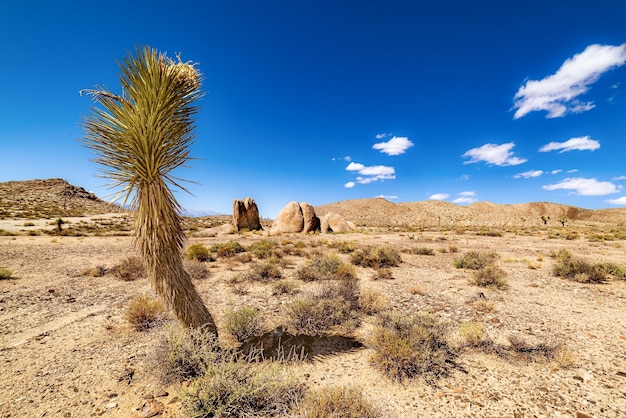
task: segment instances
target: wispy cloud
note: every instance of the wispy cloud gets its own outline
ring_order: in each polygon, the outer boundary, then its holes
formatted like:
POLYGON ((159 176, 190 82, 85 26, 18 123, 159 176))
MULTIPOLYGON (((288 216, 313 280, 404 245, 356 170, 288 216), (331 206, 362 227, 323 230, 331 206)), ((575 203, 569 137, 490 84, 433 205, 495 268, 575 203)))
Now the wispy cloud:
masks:
POLYGON ((550 173, 550 174, 555 175, 563 171, 560 169, 554 169, 556 170, 552 170, 550 173))
POLYGON ((345 156, 343 157, 334 157, 333 156, 332 161, 337 161, 342 160, 346 162, 350 162, 351 161, 351 157, 349 156, 345 156))
MULTIPOLYGON (((414 145, 409 139, 408 137, 399 137, 394 136, 390 140, 386 142, 382 142, 374 144, 372 148, 379 150, 383 153, 392 156, 403 154, 406 150, 414 145)), ((377 134, 377 139, 380 139, 377 134)))
POLYGON ((457 198, 452 201, 455 203, 466 203, 468 204, 476 202, 477 200, 475 197, 476 193, 473 191, 466 191, 459 193, 457 198))
POLYGON ((578 172, 578 169, 571 169, 566 171, 568 173, 574 173, 578 172))
POLYGON ((434 194, 429 197, 429 200, 444 200, 449 198, 450 196, 449 194, 445 193, 437 193, 439 194, 434 194))
POLYGON ((542 186, 543 189, 550 191, 560 189, 573 190, 575 194, 583 196, 602 196, 619 192, 622 187, 607 181, 599 181, 594 178, 567 178, 556 184, 546 185, 542 186))
POLYGON ((622 196, 622 197, 615 199, 611 199, 604 201, 610 204, 617 205, 626 205, 626 196, 622 196))
POLYGON ((602 74, 616 67, 623 65, 626 61, 626 43, 618 46, 593 44, 587 47, 582 53, 576 54, 572 57, 567 59, 557 71, 541 80, 528 80, 517 92, 514 97, 514 108, 517 109, 514 115, 514 119, 518 119, 533 111, 548 111, 547 118, 561 117, 569 113, 580 113, 591 109, 596 106, 592 101, 582 102, 576 98, 589 90, 589 86, 597 81, 602 74))
POLYGON ((399 196, 389 195, 379 195, 375 197, 377 198, 381 198, 389 200, 392 199, 397 199, 398 197, 399 196))
POLYGON ((464 174, 460 176, 458 180, 463 181, 468 181, 470 179, 470 175, 468 174, 464 174))
POLYGON ((564 142, 551 142, 543 146, 539 150, 539 152, 548 152, 557 150, 561 153, 576 150, 586 150, 593 151, 600 148, 600 144, 599 141, 592 139, 588 136, 584 136, 582 137, 578 137, 572 138, 564 142))
POLYGON ((525 172, 519 173, 513 176, 513 177, 517 179, 522 178, 528 179, 526 178, 533 178, 538 177, 544 174, 544 170, 531 170, 525 172))
POLYGON ((617 181, 622 181, 626 180, 626 176, 616 176, 618 177, 613 177, 612 180, 617 181))
POLYGON ((527 160, 513 156, 511 149, 516 145, 512 142, 501 144, 502 145, 492 144, 486 144, 480 147, 471 149, 466 152, 461 156, 464 158, 470 158, 470 160, 463 163, 465 164, 476 163, 482 161, 490 165, 505 166, 513 166, 525 163, 527 160))
MULTIPOLYGON (((347 171, 353 171, 358 173, 360 175, 356 178, 356 182, 360 184, 368 184, 375 181, 396 179, 394 167, 380 165, 374 166, 366 166, 360 163, 351 162, 346 168, 347 171)), ((349 184, 354 182, 350 182, 349 184)))
POLYGON ((375 138, 378 140, 380 140, 385 138, 390 135, 386 133, 382 133, 375 135, 375 138))
POLYGON ((351 181, 344 184, 345 189, 346 188, 353 188, 356 184, 357 183, 351 181))

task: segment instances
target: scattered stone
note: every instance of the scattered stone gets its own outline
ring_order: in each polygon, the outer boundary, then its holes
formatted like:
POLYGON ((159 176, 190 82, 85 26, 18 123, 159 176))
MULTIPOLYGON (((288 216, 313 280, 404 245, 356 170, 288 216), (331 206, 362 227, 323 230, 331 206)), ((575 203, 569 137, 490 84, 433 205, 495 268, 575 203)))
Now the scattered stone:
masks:
POLYGON ((584 382, 584 378, 582 376, 576 375, 572 377, 574 378, 573 379, 577 380, 581 382, 584 382))
POLYGON ((620 371, 619 371, 615 374, 618 376, 622 377, 626 377, 626 372, 620 371))
POLYGON ((138 417, 143 418, 148 418, 156 416, 162 414, 165 408, 164 404, 158 401, 154 400, 150 400, 145 402, 142 407, 140 413, 139 411, 138 417))
POLYGON ((113 409, 117 407, 119 405, 115 402, 111 402, 109 403, 104 407, 107 409, 113 409))
POLYGON ((577 411, 576 414, 576 418, 593 418, 592 415, 587 414, 579 411, 577 411))
POLYGON ((162 390, 157 393, 156 397, 166 397, 170 394, 167 392, 168 391, 162 390))
POLYGON ((259 213, 257 205, 253 199, 247 196, 244 200, 236 199, 233 202, 233 225, 236 229, 238 231, 242 229, 255 230, 263 230, 260 221, 259 213))

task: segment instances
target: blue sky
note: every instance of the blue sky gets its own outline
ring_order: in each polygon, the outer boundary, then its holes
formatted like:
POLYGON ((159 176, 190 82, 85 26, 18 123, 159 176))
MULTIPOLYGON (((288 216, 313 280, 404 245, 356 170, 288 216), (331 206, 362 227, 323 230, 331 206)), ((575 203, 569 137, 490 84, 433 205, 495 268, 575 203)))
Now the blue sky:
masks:
POLYGON ((60 177, 104 197, 110 194, 91 159, 93 155, 81 145, 81 122, 92 104, 77 91, 100 85, 119 93, 118 62, 138 45, 147 45, 197 63, 205 78, 192 153, 198 158, 177 175, 197 183, 188 185, 194 195, 176 194, 184 208, 232 213, 232 199, 250 196, 256 200, 262 216, 273 218, 292 199, 319 205, 344 200, 382 196, 395 203, 436 199, 463 204, 479 201, 510 203, 549 201, 589 208, 623 207, 626 203, 626 64, 626 2, 598 0, 591 2, 547 1, 508 2, 504 1, 239 1, 136 2, 106 1, 38 1, 4 2, 0 8, 0 36, 4 59, 0 72, 0 181, 60 177))

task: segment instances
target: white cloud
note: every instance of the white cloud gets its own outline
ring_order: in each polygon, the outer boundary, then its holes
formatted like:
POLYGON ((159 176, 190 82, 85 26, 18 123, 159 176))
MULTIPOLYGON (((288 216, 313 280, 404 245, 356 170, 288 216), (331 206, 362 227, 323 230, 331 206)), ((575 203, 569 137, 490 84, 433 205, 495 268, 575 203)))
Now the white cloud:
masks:
POLYGON ((351 162, 346 168, 347 171, 355 171, 360 175, 356 178, 356 182, 360 184, 368 184, 375 181, 396 179, 394 167, 378 165, 379 166, 366 166, 360 163, 351 162))
POLYGON ((555 175, 563 171, 560 169, 554 169, 556 170, 552 170, 550 173, 550 174, 555 175))
POLYGON ((589 179, 587 178, 567 178, 556 184, 541 186, 546 190, 550 191, 559 189, 574 190, 576 195, 589 196, 601 196, 619 192, 622 187, 606 181, 601 182, 594 178, 589 179))
POLYGON ((333 156, 332 161, 344 160, 343 161, 349 162, 351 161, 351 157, 350 156, 347 156, 343 157, 334 157, 333 156))
POLYGON ((397 199, 398 197, 399 196, 389 195, 379 195, 374 198, 376 198, 391 199, 397 199))
POLYGON ((621 197, 616 199, 611 199, 604 201, 610 204, 617 205, 626 205, 626 196, 621 197))
POLYGON ((445 193, 437 193, 439 194, 434 194, 429 197, 429 200, 444 200, 449 198, 450 196, 449 194, 445 193))
POLYGON ((542 170, 532 170, 520 173, 519 173, 513 176, 513 177, 517 179, 522 178, 532 178, 541 176, 545 172, 542 170))
POLYGON ((352 182, 348 182, 345 184, 344 185, 345 188, 353 188, 355 186, 355 182, 350 181, 352 182))
POLYGON ((626 180, 626 176, 618 176, 613 178, 612 179, 612 180, 617 181, 622 181, 626 180))
POLYGON ((403 154, 406 150, 414 145, 407 137, 398 137, 394 136, 388 141, 374 144, 372 148, 379 150, 383 153, 393 156, 403 154))
POLYGON ((574 150, 586 150, 593 151, 601 147, 599 141, 591 139, 589 136, 584 136, 582 137, 578 137, 572 138, 564 142, 551 142, 543 146, 539 150, 539 152, 547 152, 556 150, 560 150, 559 154, 560 153, 566 152, 574 150))
POLYGON ((618 46, 593 44, 587 47, 582 53, 576 54, 565 61, 555 74, 550 75, 541 80, 528 80, 516 93, 514 99, 514 106, 517 110, 514 115, 514 119, 518 119, 533 111, 539 111, 543 110, 548 111, 547 118, 561 117, 568 113, 580 113, 592 109, 596 105, 592 102, 580 102, 577 97, 587 92, 590 85, 596 82, 602 74, 616 67, 623 65, 626 61, 626 43, 618 46))
POLYGON ((459 177, 460 182, 461 181, 468 181, 470 179, 470 175, 468 174, 464 174, 459 177))
POLYGON ((477 200, 475 197, 476 193, 473 191, 465 191, 459 193, 457 198, 453 200, 453 203, 468 203, 468 204, 476 202, 477 200))
POLYGON ((511 149, 516 145, 512 142, 499 145, 495 144, 486 144, 480 147, 471 149, 464 153, 462 157, 471 159, 469 161, 465 161, 464 164, 476 163, 482 161, 483 161, 490 165, 505 166, 515 166, 526 162, 527 160, 513 156, 511 149))
POLYGON ((375 135, 375 138, 378 140, 380 140, 388 136, 390 134, 385 133, 382 133, 375 135))
POLYGON ((571 169, 566 171, 568 173, 574 173, 578 172, 578 169, 571 169))

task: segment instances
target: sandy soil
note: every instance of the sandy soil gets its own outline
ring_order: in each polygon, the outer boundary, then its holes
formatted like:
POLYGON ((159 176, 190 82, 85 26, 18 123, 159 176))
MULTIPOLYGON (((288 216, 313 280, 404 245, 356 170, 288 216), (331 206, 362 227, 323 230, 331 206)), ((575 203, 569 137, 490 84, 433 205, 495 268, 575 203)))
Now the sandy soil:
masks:
MULTIPOLYGON (((391 308, 408 314, 423 311, 436 313, 457 325, 470 320, 484 322, 489 338, 497 344, 507 344, 508 337, 515 334, 534 344, 559 339, 575 356, 574 366, 565 368, 544 359, 509 359, 477 349, 464 349, 458 359, 459 367, 433 385, 418 378, 399 385, 382 376, 369 362, 370 350, 366 347, 316 356, 312 361, 287 365, 313 388, 349 384, 360 386, 367 397, 398 417, 481 417, 492 416, 541 417, 564 416, 626 417, 626 281, 613 281, 603 284, 581 284, 552 276, 551 271, 554 261, 548 254, 563 248, 594 261, 607 261, 626 265, 626 254, 619 242, 592 243, 585 240, 547 239, 544 234, 523 237, 506 232, 503 237, 488 237, 450 232, 417 233, 360 233, 323 236, 292 236, 273 239, 300 241, 319 248, 334 240, 353 241, 361 245, 393 245, 399 248, 430 247, 437 251, 435 256, 402 254, 403 264, 393 270, 393 280, 373 280, 373 269, 357 268, 362 288, 372 288, 387 295, 391 308), (499 264, 508 274, 510 289, 503 291, 479 288, 469 282, 470 272, 454 268, 453 259, 470 250, 495 250, 500 256, 499 264), (478 312, 471 303, 481 294, 496 307, 493 312, 478 312), (460 253, 442 252, 452 245, 458 247, 460 253), (409 292, 418 285, 420 292, 409 292)), ((100 278, 78 274, 87 268, 96 266, 113 267, 133 251, 130 237, 90 237, 0 236, 0 265, 13 271, 15 278, 0 282, 0 417, 79 417, 98 416, 121 417, 142 416, 142 407, 153 398, 165 407, 162 416, 180 416, 180 386, 165 387, 156 378, 148 360, 163 328, 142 332, 132 330, 122 317, 128 301, 138 294, 151 292, 147 281, 122 282, 109 275, 100 278)), ((272 295, 266 284, 252 284, 246 296, 236 295, 226 281, 234 274, 248 270, 249 263, 208 262, 210 277, 195 283, 219 325, 226 308, 248 305, 259 307, 266 317, 268 330, 282 323, 281 307, 290 297, 272 295)), ((208 236, 189 239, 208 245, 235 239, 245 246, 265 237, 253 234, 208 236)), ((293 258, 294 265, 283 272, 289 278, 304 259, 293 258)), ((363 331, 374 319, 365 318, 363 331)))

